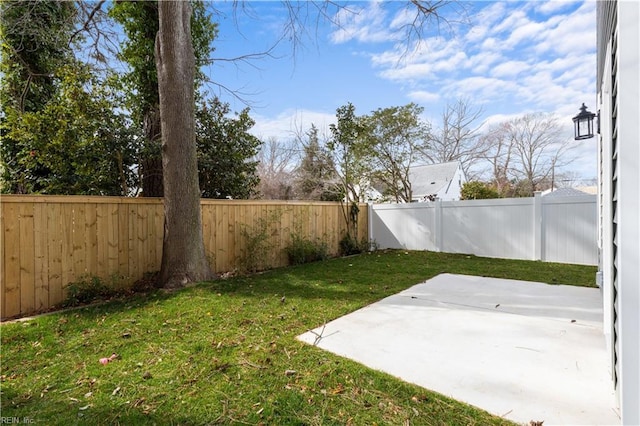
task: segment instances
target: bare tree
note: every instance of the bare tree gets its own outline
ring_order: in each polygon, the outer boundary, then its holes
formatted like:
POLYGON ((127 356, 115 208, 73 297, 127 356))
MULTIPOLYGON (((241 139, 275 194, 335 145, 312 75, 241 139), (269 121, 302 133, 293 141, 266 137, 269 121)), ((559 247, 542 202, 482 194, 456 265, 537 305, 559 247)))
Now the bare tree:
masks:
POLYGON ((481 108, 474 107, 468 99, 458 99, 455 103, 446 105, 442 113, 442 125, 431 132, 426 153, 429 159, 434 163, 441 163, 453 161, 459 161, 466 176, 470 177, 472 165, 482 159, 485 147, 479 139, 480 118, 483 112, 481 108))
POLYGON ((562 136, 562 129, 556 117, 552 115, 540 113, 527 114, 508 123, 509 131, 509 136, 513 144, 513 149, 517 157, 517 167, 512 168, 512 173, 515 178, 528 184, 531 193, 543 189, 543 184, 551 185, 556 169, 567 165, 574 159, 566 155, 571 146, 571 139, 562 136))
POLYGON ((548 188, 555 184, 557 171, 570 163, 575 158, 568 154, 573 146, 570 139, 562 135, 562 129, 556 117, 550 114, 538 113, 532 113, 500 123, 490 128, 481 138, 484 151, 484 157, 491 166, 491 178, 497 189, 503 195, 531 196, 536 191, 548 188))
POLYGON ((195 112, 194 89, 195 59, 190 30, 191 8, 189 2, 173 1, 159 2, 159 31, 156 38, 156 64, 158 77, 162 139, 165 223, 160 281, 166 287, 179 287, 191 282, 209 279, 213 276, 205 253, 202 229, 195 134, 195 112))
POLYGON ((294 173, 298 160, 298 151, 294 141, 285 142, 281 142, 274 138, 269 138, 263 145, 257 157, 258 164, 257 169, 257 173, 260 179, 258 187, 258 192, 260 197, 266 199, 291 199, 295 198, 294 185, 294 173))
POLYGON ((507 193, 510 187, 510 179, 509 174, 512 163, 513 149, 513 143, 509 136, 509 126, 505 123, 500 123, 489 128, 487 132, 480 137, 480 141, 482 154, 482 158, 487 161, 490 167, 490 179, 498 192, 503 195, 507 193))

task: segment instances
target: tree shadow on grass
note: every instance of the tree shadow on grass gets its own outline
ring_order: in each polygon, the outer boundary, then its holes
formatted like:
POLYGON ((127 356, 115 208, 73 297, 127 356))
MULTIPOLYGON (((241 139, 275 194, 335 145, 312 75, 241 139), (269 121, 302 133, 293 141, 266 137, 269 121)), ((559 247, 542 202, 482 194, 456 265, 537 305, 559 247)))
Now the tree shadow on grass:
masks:
MULTIPOLYGON (((171 414, 150 409, 143 403, 138 404, 138 401, 125 401, 121 398, 114 397, 112 402, 107 404, 88 401, 69 402, 62 400, 50 401, 57 406, 55 412, 59 413, 60 418, 69 419, 69 413, 77 412, 77 424, 106 425, 120 424, 129 425, 192 425, 199 424, 189 417, 189 413, 172 412, 171 414)), ((48 412, 45 419, 42 414, 42 400, 38 398, 32 398, 28 400, 18 401, 16 408, 9 401, 16 400, 10 392, 6 399, 3 395, 3 418, 19 418, 19 423, 48 424, 56 424, 56 413, 48 412)))
POLYGON ((128 309, 141 308, 151 303, 157 303, 177 297, 186 292, 205 290, 214 296, 223 295, 232 297, 265 299, 272 298, 300 299, 308 301, 321 300, 332 302, 345 302, 362 306, 366 305, 430 278, 431 274, 425 271, 421 273, 403 271, 401 264, 387 270, 380 270, 381 267, 387 268, 386 263, 379 265, 371 262, 371 257, 364 255, 334 259, 302 265, 276 269, 252 275, 238 276, 201 283, 177 290, 158 290, 145 294, 136 294, 130 297, 117 299, 101 304, 61 311, 61 315, 79 315, 85 317, 98 317, 128 309))

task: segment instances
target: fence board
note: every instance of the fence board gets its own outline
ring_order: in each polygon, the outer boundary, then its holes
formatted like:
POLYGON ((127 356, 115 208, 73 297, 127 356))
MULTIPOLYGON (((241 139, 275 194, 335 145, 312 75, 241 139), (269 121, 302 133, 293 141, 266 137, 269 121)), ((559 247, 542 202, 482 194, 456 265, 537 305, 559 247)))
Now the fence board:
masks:
MULTIPOLYGON (((87 275, 96 276, 108 281, 117 276, 123 284, 131 284, 145 273, 158 270, 161 264, 164 216, 162 200, 153 198, 138 199, 115 197, 64 196, 29 196, 7 195, 0 200, 1 229, 0 234, 0 315, 2 319, 48 309, 64 301, 66 285, 87 275)), ((339 203, 316 202, 312 203, 248 200, 201 200, 205 249, 216 272, 221 273, 240 267, 240 262, 248 256, 246 239, 242 234, 241 229, 250 231, 262 221, 269 226, 267 239, 271 245, 267 267, 285 266, 288 262, 285 247, 289 244, 292 231, 311 239, 322 238, 327 244, 330 254, 336 255, 339 250, 338 244, 346 227, 339 203)), ((362 204, 359 216, 359 238, 366 237, 368 228, 366 206, 362 204)))
POLYGON ((95 246, 96 254, 96 275, 101 276, 108 276, 110 275, 108 263, 109 239, 110 232, 108 218, 109 216, 108 205, 97 204, 95 205, 96 215, 96 223, 95 227, 96 231, 96 248, 95 246), (98 244, 97 242, 98 236, 103 236, 104 239, 98 244))
POLYGON ((48 228, 47 223, 47 211, 44 204, 34 204, 34 254, 35 258, 34 267, 35 305, 34 310, 40 310, 50 305, 49 304, 48 267, 49 267, 48 252, 48 237, 47 232, 48 228))
POLYGON ((50 205, 45 205, 47 209, 47 223, 48 241, 47 245, 49 261, 49 272, 48 276, 49 294, 49 306, 53 306, 63 301, 63 270, 63 246, 64 242, 62 222, 63 213, 61 204, 52 204, 50 205))
POLYGON ((87 267, 86 256, 88 252, 85 242, 86 227, 84 222, 85 220, 85 204, 73 204, 73 229, 72 242, 73 246, 72 255, 73 261, 71 265, 73 277, 71 281, 74 281, 86 275, 87 273, 87 267))
MULTIPOLYGON (((5 260, 6 250, 5 252, 6 241, 4 240, 5 220, 5 210, 2 203, 0 197, 0 235, 2 236, 2 240, 0 240, 0 275, 5 269, 5 260)), ((0 318, 5 316, 5 294, 6 285, 4 276, 0 276, 0 318)))
MULTIPOLYGON (((115 204, 107 205, 105 218, 106 222, 105 226, 107 230, 107 234, 101 234, 106 240, 107 271, 106 276, 117 274, 121 276, 126 275, 124 272, 119 270, 119 206, 115 204)), ((103 242, 99 245, 104 245, 104 240, 103 242)))
MULTIPOLYGON (((62 250, 61 255, 62 277, 63 286, 71 282, 75 281, 75 276, 73 273, 73 204, 64 204, 60 207, 62 208, 61 217, 61 226, 62 250)), ((63 290, 63 298, 65 293, 63 290)))
POLYGON ((35 275, 34 270, 35 258, 34 235, 34 219, 33 204, 29 203, 21 204, 19 209, 20 233, 20 250, 19 254, 20 258, 20 307, 31 311, 35 310, 35 275))
POLYGON ((99 271, 98 266, 98 245, 97 222, 97 205, 93 203, 85 205, 85 227, 84 242, 85 246, 84 249, 86 254, 85 257, 86 262, 85 267, 87 271, 99 271))
POLYGON ((118 205, 118 235, 117 239, 118 253, 118 271, 120 275, 124 280, 128 280, 130 276, 129 263, 129 234, 128 205, 124 204, 122 205, 118 205))
POLYGON ((3 292, 3 316, 11 316, 20 314, 20 230, 19 205, 5 205, 3 208, 5 223, 3 230, 5 254, 3 271, 4 277, 3 281, 4 285, 3 292))

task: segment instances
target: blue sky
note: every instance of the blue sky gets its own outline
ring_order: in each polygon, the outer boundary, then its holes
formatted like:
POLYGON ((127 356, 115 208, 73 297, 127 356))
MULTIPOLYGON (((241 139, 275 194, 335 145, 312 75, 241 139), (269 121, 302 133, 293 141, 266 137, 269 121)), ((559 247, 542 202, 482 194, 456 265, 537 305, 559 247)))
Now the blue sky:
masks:
MULTIPOLYGON (((415 38, 408 43, 399 29, 415 10, 405 8, 406 2, 348 2, 348 11, 328 10, 331 20, 317 21, 311 12, 306 34, 296 48, 285 39, 272 52, 274 57, 245 62, 218 61, 207 71, 213 81, 243 93, 242 98, 249 102, 256 125, 252 132, 262 138, 274 137, 284 141, 297 129, 307 130, 312 122, 322 130, 335 120, 335 109, 351 101, 358 114, 366 114, 376 109, 415 102, 425 108, 425 118, 438 125, 440 115, 446 104, 462 99, 483 110, 482 121, 488 124, 531 112, 556 113, 566 127, 566 138, 572 138, 572 118, 583 101, 593 110, 595 106, 596 42, 595 1, 527 1, 492 2, 484 1, 464 3, 464 16, 459 8, 442 10, 449 23, 431 24, 419 41, 415 38)), ((231 2, 215 2, 220 32, 216 40, 214 58, 230 58, 263 51, 272 47, 283 34, 287 13, 281 2, 248 2, 245 13, 239 9, 234 16, 231 2)), ((596 141, 592 139, 580 142, 574 151, 577 158, 568 168, 586 179, 596 177, 596 141)), ((234 111, 245 107, 242 101, 211 86, 212 91, 231 104, 234 111)), ((308 3, 310 12, 314 4, 308 3)))

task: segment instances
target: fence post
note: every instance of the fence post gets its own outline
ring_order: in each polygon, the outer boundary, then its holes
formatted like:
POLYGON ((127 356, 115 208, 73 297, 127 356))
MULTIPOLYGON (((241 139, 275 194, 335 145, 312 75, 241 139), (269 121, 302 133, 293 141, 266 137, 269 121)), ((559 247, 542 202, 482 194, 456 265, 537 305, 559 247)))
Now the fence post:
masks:
POLYGON ((375 246, 375 242, 373 234, 373 204, 370 200, 367 204, 368 226, 368 251, 373 251, 375 246))
POLYGON ((442 202, 440 199, 436 199, 434 203, 435 212, 434 216, 435 220, 435 226, 434 224, 435 232, 435 239, 434 243, 435 243, 436 252, 441 252, 443 247, 442 246, 443 229, 442 228, 442 202))
POLYGON ((534 260, 538 260, 540 261, 544 260, 543 255, 543 233, 542 200, 541 191, 535 191, 534 194, 534 222, 533 226, 534 236, 534 260))

